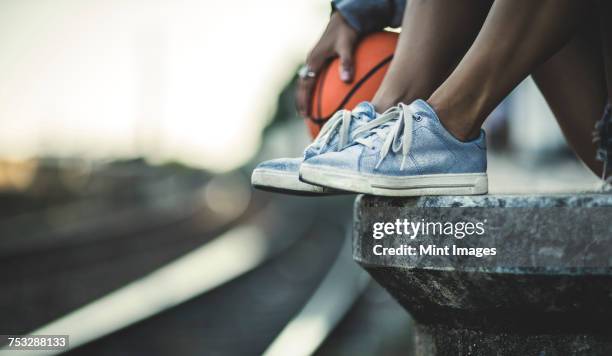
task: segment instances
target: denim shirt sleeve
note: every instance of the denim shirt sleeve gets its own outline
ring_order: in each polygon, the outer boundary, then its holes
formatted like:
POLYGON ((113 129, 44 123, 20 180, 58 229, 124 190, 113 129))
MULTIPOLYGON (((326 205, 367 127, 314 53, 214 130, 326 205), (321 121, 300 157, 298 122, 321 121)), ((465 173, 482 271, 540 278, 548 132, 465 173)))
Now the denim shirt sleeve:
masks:
POLYGON ((332 8, 340 12, 348 23, 361 34, 365 34, 380 30, 386 27, 400 27, 407 0, 332 0, 332 8))

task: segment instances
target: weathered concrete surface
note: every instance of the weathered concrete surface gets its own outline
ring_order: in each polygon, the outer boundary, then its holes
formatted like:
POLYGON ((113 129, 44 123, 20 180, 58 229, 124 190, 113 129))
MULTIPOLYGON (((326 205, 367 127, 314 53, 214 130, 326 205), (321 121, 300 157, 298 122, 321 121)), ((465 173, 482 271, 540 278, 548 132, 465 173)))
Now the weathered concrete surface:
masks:
POLYGON ((417 322, 417 355, 612 355, 612 195, 591 194, 572 196, 508 196, 430 197, 403 199, 363 196, 358 198, 355 208, 354 258, 360 264, 410 312, 417 322), (399 218, 455 221, 465 219, 488 220, 487 235, 479 239, 436 240, 437 244, 447 243, 469 246, 487 245, 497 247, 498 255, 483 260, 460 256, 375 256, 371 248, 377 243, 391 248, 399 244, 417 244, 426 240, 411 240, 404 235, 378 240, 372 239, 372 223, 383 221, 394 221, 399 218))

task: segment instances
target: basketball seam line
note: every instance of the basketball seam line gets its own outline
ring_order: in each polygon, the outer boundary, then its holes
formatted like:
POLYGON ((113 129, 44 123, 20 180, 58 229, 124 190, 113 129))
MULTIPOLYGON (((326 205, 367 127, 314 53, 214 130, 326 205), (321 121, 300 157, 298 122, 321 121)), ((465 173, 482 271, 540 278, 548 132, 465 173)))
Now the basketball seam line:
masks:
MULTIPOLYGON (((372 76, 380 69, 385 65, 393 59, 393 54, 384 59, 380 62, 374 67, 361 79, 351 89, 347 94, 338 107, 334 112, 334 113, 341 109, 351 98, 360 87, 372 76)), ((310 120, 319 125, 323 125, 331 116, 324 118, 309 118, 310 120)), ((319 105, 321 100, 319 98, 319 105)), ((320 110, 319 113, 320 116, 320 110)))

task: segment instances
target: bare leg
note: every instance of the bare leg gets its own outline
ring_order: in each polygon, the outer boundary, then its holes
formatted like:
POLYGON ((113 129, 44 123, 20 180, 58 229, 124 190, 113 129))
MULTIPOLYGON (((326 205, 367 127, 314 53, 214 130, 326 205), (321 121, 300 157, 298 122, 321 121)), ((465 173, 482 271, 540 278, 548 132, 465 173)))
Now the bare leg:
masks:
POLYGON ((603 162, 595 161, 596 147, 592 142, 592 132, 596 121, 601 118, 607 94, 604 69, 599 30, 596 19, 597 14, 593 13, 593 21, 585 21, 587 25, 580 30, 565 47, 533 72, 533 77, 554 114, 570 146, 589 168, 600 175, 603 162))
POLYGON ((612 20, 612 2, 607 0, 600 0, 598 9, 600 20, 600 26, 605 68, 608 94, 608 102, 612 104, 612 20))
POLYGON ((436 110, 447 129, 458 138, 464 140, 477 136, 480 128, 485 118, 511 90, 536 68, 567 44, 584 18, 587 9, 592 3, 588 1, 556 0, 496 0, 476 40, 460 63, 450 76, 433 94, 428 101, 436 110))
POLYGON ((602 48, 606 77, 608 100, 606 112, 602 118, 597 124, 597 131, 598 159, 603 160, 602 178, 606 180, 612 188, 612 102, 612 24, 609 19, 612 18, 612 2, 603 0, 600 0, 598 10, 600 21, 600 31, 602 42, 602 48))
POLYGON ((492 4, 492 0, 431 0, 427 1, 419 0, 409 0, 405 11, 402 26, 402 30, 394 57, 386 76, 373 101, 374 106, 381 112, 400 102, 409 103, 418 98, 427 98, 449 75, 471 45, 482 25, 492 4))

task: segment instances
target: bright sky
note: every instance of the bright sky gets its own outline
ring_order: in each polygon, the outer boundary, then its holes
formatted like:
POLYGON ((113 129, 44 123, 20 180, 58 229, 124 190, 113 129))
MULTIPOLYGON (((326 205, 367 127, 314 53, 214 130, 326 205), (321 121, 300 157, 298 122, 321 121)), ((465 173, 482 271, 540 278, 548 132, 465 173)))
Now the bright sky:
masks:
POLYGON ((221 1, 199 0, 3 0, 0 4, 0 151, 0 158, 25 158, 38 155, 81 156, 97 159, 143 155, 157 161, 176 159, 189 164, 217 170, 231 169, 247 160, 258 146, 260 131, 274 108, 277 93, 320 34, 327 19, 329 5, 327 0, 243 0, 221 1))

